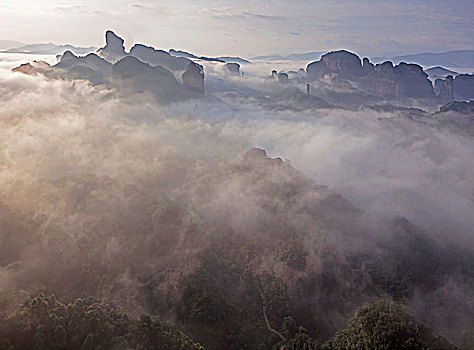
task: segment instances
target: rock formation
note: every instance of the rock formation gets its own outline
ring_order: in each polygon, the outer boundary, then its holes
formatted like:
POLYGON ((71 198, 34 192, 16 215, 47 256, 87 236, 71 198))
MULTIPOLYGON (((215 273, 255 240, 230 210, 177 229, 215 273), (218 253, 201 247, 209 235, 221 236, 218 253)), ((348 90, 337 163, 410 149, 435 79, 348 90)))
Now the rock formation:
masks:
POLYGON ((281 72, 277 74, 277 78, 279 83, 283 85, 285 85, 289 83, 289 77, 287 73, 281 72))
POLYGON ((460 74, 454 78, 450 75, 445 78, 447 79, 437 79, 435 82, 435 90, 437 93, 439 101, 443 103, 451 101, 462 101, 474 99, 474 75, 464 74, 460 74))
POLYGON ((236 63, 226 63, 224 66, 225 72, 229 75, 236 76, 240 76, 240 64, 236 63))
POLYGON ((58 57, 59 62, 52 66, 44 62, 37 62, 27 63, 13 69, 13 71, 33 75, 40 73, 50 78, 83 79, 87 80, 94 84, 103 84, 112 88, 117 88, 121 94, 129 94, 149 92, 160 102, 171 102, 196 97, 204 93, 204 78, 203 67, 185 58, 172 56, 166 52, 142 45, 135 45, 128 55, 123 46, 124 41, 112 32, 107 30, 106 37, 106 46, 98 51, 101 56, 91 53, 86 56, 76 56, 71 51, 67 51, 62 55, 58 57), (184 71, 182 83, 178 82, 172 71, 184 71))
POLYGON ((203 68, 194 62, 190 62, 182 76, 183 84, 191 91, 203 94, 205 92, 204 85, 204 77, 203 68))
POLYGON ((440 108, 439 112, 443 113, 444 112, 455 112, 464 114, 473 115, 474 117, 474 100, 468 102, 464 101, 457 102, 457 101, 447 103, 441 107, 440 108))
POLYGON ((455 77, 453 82, 454 92, 454 96, 455 100, 467 100, 474 99, 474 74, 460 74, 455 77))
POLYGON ((112 31, 108 30, 106 33, 106 45, 102 48, 98 50, 98 54, 102 57, 111 62, 115 62, 124 57, 126 54, 124 46, 124 40, 118 36, 112 31))
POLYGON ((66 51, 62 56, 57 64, 53 66, 53 70, 46 75, 52 77, 65 77, 71 79, 86 79, 90 81, 94 84, 102 84, 107 82, 111 72, 112 64, 95 54, 89 54, 83 57, 75 56, 71 51, 66 51))
POLYGON ((360 77, 363 73, 363 69, 360 58, 354 54, 344 50, 337 51, 328 53, 322 56, 320 60, 309 64, 307 67, 307 76, 309 81, 313 81, 321 78, 327 74, 333 73, 337 74, 339 78, 348 79, 360 77))
POLYGON ((441 102, 452 101, 454 100, 454 88, 453 83, 454 79, 453 76, 449 75, 444 80, 442 79, 437 79, 434 84, 434 90, 438 97, 438 98, 441 102))
POLYGON ((359 56, 344 50, 324 54, 320 60, 309 64, 306 69, 308 82, 320 80, 326 76, 330 78, 334 84, 340 81, 346 80, 352 82, 363 92, 381 97, 396 98, 405 98, 403 97, 429 99, 435 97, 432 85, 427 76, 420 65, 401 63, 395 66, 389 61, 383 63, 375 66, 365 57, 362 64, 359 56))
POLYGON ((174 101, 183 95, 184 91, 179 91, 181 90, 177 81, 173 74, 167 70, 159 66, 153 67, 132 56, 127 56, 115 64, 112 68, 112 74, 113 84, 125 91, 130 91, 134 93, 141 93, 149 90, 158 100, 163 102, 174 101))
POLYGON ((427 99, 435 97, 433 88, 428 76, 423 70, 421 66, 414 64, 401 63, 397 66, 393 66, 392 62, 388 61, 375 67, 375 71, 366 76, 361 83, 363 90, 377 95, 383 97, 391 97, 398 98, 402 97, 427 99))
POLYGON ((157 50, 152 47, 147 46, 140 44, 135 44, 130 51, 130 55, 131 55, 152 66, 160 66, 170 71, 184 71, 188 65, 192 61, 187 58, 183 57, 176 57, 171 55, 167 52, 162 50, 157 50))
POLYGON ((371 73, 375 71, 375 65, 371 63, 367 57, 366 56, 363 60, 363 62, 362 66, 364 75, 370 74, 371 73))
POLYGON ((22 64, 19 66, 12 69, 13 72, 18 72, 29 75, 37 75, 38 73, 42 73, 51 69, 51 67, 47 62, 41 61, 32 61, 34 62, 22 64))
POLYGON ((40 73, 51 78, 83 79, 88 80, 93 84, 107 84, 111 71, 112 64, 101 58, 95 54, 89 54, 83 57, 74 55, 71 51, 66 51, 64 54, 59 56, 59 62, 52 66, 43 61, 34 61, 30 63, 20 65, 20 66, 13 69, 13 71, 31 75, 35 75, 40 73))

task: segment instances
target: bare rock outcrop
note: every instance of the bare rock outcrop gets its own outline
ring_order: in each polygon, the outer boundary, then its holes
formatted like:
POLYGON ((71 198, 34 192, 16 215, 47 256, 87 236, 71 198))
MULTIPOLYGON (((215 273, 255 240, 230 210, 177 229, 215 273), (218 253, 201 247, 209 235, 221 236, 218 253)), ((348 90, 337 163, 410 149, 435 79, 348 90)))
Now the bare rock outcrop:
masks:
POLYGON ((21 65, 12 69, 13 72, 19 72, 28 75, 37 75, 38 73, 42 73, 51 69, 51 65, 44 61, 36 61, 35 59, 35 61, 28 63, 21 64, 21 65))
POLYGON ((320 60, 309 64, 306 71, 308 81, 322 80, 325 76, 330 78, 335 83, 344 80, 357 83, 355 84, 362 92, 371 94, 379 97, 398 98, 414 98, 431 99, 435 97, 433 87, 427 75, 423 70, 421 66, 414 64, 401 63, 395 66, 389 61, 383 63, 375 66, 365 57, 362 63, 359 56, 344 50, 327 53, 322 56, 320 60))
POLYGON ((131 55, 152 66, 160 66, 170 71, 184 71, 188 65, 191 61, 190 59, 183 57, 177 57, 173 56, 167 52, 162 50, 158 50, 152 47, 139 44, 135 44, 130 51, 130 55, 131 55))
POLYGON ((232 76, 240 76, 240 64, 232 62, 233 63, 226 63, 224 66, 225 73, 232 76))
POLYGON ((455 112, 474 116, 474 100, 468 102, 466 101, 459 101, 461 102, 456 101, 450 102, 442 106, 439 111, 440 113, 449 112, 455 112))
POLYGON ((126 54, 124 46, 124 40, 118 36, 112 31, 108 30, 106 33, 106 45, 102 48, 98 50, 98 54, 102 57, 109 61, 114 63, 124 57, 126 54))
POLYGON ((369 60, 366 56, 363 60, 362 66, 364 75, 367 75, 374 72, 375 70, 375 65, 369 61, 369 60))
POLYGON ((439 101, 443 103, 453 101, 464 101, 474 99, 474 75, 466 74, 460 74, 453 78, 451 75, 447 76, 446 79, 437 79, 435 82, 435 90, 437 93, 439 101))
POLYGON ((454 91, 454 96, 455 100, 467 100, 474 99, 474 74, 460 74, 455 77, 453 81, 454 91))
POLYGON ((126 53, 123 45, 124 41, 111 31, 106 31, 106 46, 98 51, 99 56, 93 53, 83 56, 77 56, 69 50, 58 56, 58 63, 52 66, 44 62, 33 62, 21 65, 13 69, 13 71, 31 75, 41 74, 54 79, 81 79, 86 80, 95 85, 103 84, 108 87, 117 89, 119 93, 125 95, 147 93, 152 95, 158 101, 164 103, 184 100, 201 96, 204 92, 204 78, 203 67, 185 58, 172 56, 167 52, 142 45, 135 45, 130 54, 126 53), (173 71, 184 71, 182 83, 177 80, 173 71))
POLYGON ((388 61, 375 67, 375 71, 364 77, 360 85, 365 91, 372 93, 378 96, 385 97, 399 98, 402 97, 428 99, 434 98, 435 96, 432 84, 427 75, 423 70, 421 66, 414 64, 400 63, 399 65, 393 66, 392 62, 388 61))
POLYGON ((113 84, 125 91, 130 91, 134 93, 141 93, 149 90, 159 101, 167 102, 177 100, 184 92, 180 88, 176 79, 172 73, 160 66, 153 67, 132 56, 127 56, 115 64, 112 68, 112 74, 113 84))
POLYGON ((193 62, 190 62, 182 76, 183 83, 188 90, 202 94, 205 92, 204 83, 204 75, 202 66, 199 65, 193 62))
POLYGON ((320 60, 309 64, 307 67, 307 76, 309 81, 313 81, 322 78, 324 75, 332 73, 337 74, 339 78, 343 78, 348 79, 360 77, 363 73, 363 67, 360 58, 356 55, 345 50, 339 50, 341 51, 330 52, 322 56, 320 60))
POLYGON ((107 83, 111 72, 112 64, 97 55, 92 53, 85 56, 75 56, 71 51, 66 51, 61 57, 58 63, 52 67, 53 69, 46 74, 51 77, 56 77, 74 79, 85 79, 94 84, 100 84, 107 83))
POLYGON ((454 80, 453 76, 449 75, 444 79, 437 79, 434 84, 434 88, 435 92, 437 95, 439 100, 443 102, 448 101, 453 101, 454 99, 454 86, 453 82, 454 80))

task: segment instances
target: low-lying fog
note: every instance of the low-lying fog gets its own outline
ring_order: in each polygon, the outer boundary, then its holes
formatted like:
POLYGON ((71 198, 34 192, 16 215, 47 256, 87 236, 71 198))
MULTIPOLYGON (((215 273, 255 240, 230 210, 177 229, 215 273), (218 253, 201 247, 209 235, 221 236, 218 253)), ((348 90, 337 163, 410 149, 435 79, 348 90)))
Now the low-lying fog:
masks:
MULTIPOLYGON (((90 173, 118 178, 131 178, 160 168, 163 158, 178 156, 194 162, 215 158, 232 157, 243 153, 250 147, 265 148, 270 156, 287 159, 299 170, 320 184, 324 184, 340 193, 361 209, 390 216, 401 215, 431 230, 457 232, 462 238, 471 238, 474 225, 474 142, 471 136, 428 117, 412 118, 396 111, 377 111, 367 108, 352 110, 337 108, 319 110, 288 107, 267 98, 278 89, 264 79, 275 66, 275 62, 259 62, 242 66, 243 76, 231 77, 225 75, 218 63, 205 63, 207 97, 166 106, 156 105, 144 96, 119 97, 113 91, 100 87, 92 87, 85 81, 48 80, 43 77, 12 73, 9 69, 34 59, 55 62, 55 57, 3 54, 0 58, 1 167, 1 189, 3 200, 10 205, 30 205, 31 186, 37 181, 56 178, 73 173, 90 173)), ((280 62, 279 71, 297 67, 304 62, 280 62)), ((306 84, 300 84, 299 89, 303 90, 306 84)), ((430 106, 435 111, 439 106, 430 106)))

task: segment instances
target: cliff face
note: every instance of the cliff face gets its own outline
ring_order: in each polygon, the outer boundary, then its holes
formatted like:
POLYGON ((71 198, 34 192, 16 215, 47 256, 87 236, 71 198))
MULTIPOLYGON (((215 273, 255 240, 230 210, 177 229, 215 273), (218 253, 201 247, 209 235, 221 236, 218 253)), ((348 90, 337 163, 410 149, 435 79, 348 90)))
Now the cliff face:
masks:
POLYGON ((474 74, 462 74, 455 77, 453 82, 454 94, 454 98, 457 100, 465 100, 474 99, 474 74))
POLYGON ((363 71, 360 58, 356 55, 344 50, 331 52, 322 56, 320 60, 309 64, 307 68, 307 72, 308 80, 313 81, 320 78, 326 74, 335 73, 341 78, 352 78, 361 75, 363 71))
POLYGON ((118 88, 120 93, 128 94, 149 92, 160 102, 164 103, 198 97, 204 93, 204 75, 202 67, 188 59, 180 57, 174 57, 166 52, 139 44, 134 46, 130 53, 126 53, 123 45, 124 41, 109 30, 106 34, 106 46, 98 51, 99 56, 92 53, 85 56, 76 56, 71 51, 67 51, 59 58, 59 62, 52 66, 44 62, 34 62, 22 65, 12 70, 31 75, 40 73, 51 78, 84 79, 89 81, 93 84, 103 84, 109 87, 118 88), (173 72, 186 70, 183 75, 183 83, 177 81, 173 72))
POLYGON ((228 75, 235 76, 240 76, 240 64, 232 62, 233 63, 226 63, 224 66, 225 71, 228 75))
POLYGON ((124 45, 124 40, 118 36, 112 31, 108 30, 106 33, 106 45, 102 48, 98 50, 98 54, 102 57, 112 62, 116 62, 118 60, 122 58, 126 55, 124 45))
POLYGON ((395 67, 391 62, 386 62, 381 65, 375 67, 375 71, 366 76, 361 85, 365 91, 373 93, 379 96, 394 97, 431 98, 435 97, 433 88, 427 74, 423 71, 422 67, 414 64, 401 63, 395 67))
POLYGON ((202 67, 197 64, 193 62, 190 62, 182 76, 183 84, 187 87, 189 91, 200 93, 205 93, 204 82, 204 74, 202 70, 202 67))
POLYGON ((157 50, 152 47, 149 47, 141 44, 137 44, 132 47, 129 54, 152 66, 161 66, 166 69, 170 71, 177 71, 179 70, 184 71, 191 60, 183 57, 175 57, 171 55, 167 52, 162 50, 157 50))
POLYGON ((439 112, 443 113, 444 112, 456 112, 460 113, 474 116, 474 100, 469 102, 464 101, 460 102, 450 102, 446 104, 441 107, 440 108, 439 112))
POLYGON ((362 74, 362 66, 360 58, 356 55, 345 50, 341 50, 324 55, 321 59, 325 64, 329 71, 337 73, 343 77, 357 76, 362 74))
POLYGON ((134 93, 141 93, 149 90, 158 100, 163 102, 176 100, 183 92, 173 74, 167 70, 159 66, 153 67, 143 62, 132 56, 128 56, 121 60, 112 67, 112 74, 113 84, 119 87, 126 92, 130 91, 134 93))
POLYGON ((365 57, 362 64, 358 56, 352 53, 342 50, 326 54, 319 60, 308 65, 307 70, 307 75, 308 81, 312 81, 317 80, 328 74, 332 77, 333 81, 342 80, 349 80, 355 82, 362 91, 382 97, 401 98, 401 97, 424 98, 434 98, 435 96, 432 85, 427 76, 420 65, 401 63, 395 66, 389 61, 379 65, 375 66, 365 57))
POLYGON ((464 74, 460 74, 454 78, 450 75, 445 78, 447 79, 437 79, 435 82, 435 89, 438 94, 438 98, 440 102, 459 101, 469 100, 474 99, 474 75, 464 74))
POLYGON ((435 82, 435 92, 437 93, 439 101, 453 101, 454 99, 454 88, 453 84, 454 78, 450 75, 443 80, 444 79, 437 79, 435 82))

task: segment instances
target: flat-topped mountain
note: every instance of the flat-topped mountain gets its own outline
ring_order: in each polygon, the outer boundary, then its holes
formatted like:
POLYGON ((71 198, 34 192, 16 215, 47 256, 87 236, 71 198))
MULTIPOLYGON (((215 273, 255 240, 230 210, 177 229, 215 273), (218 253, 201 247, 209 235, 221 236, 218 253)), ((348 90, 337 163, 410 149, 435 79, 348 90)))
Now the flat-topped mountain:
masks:
POLYGON ((355 88, 361 92, 382 98, 409 98, 433 100, 442 103, 455 100, 468 100, 474 98, 474 75, 466 74, 460 74, 442 67, 434 67, 424 71, 421 65, 403 62, 396 64, 389 61, 374 65, 366 58, 361 60, 356 54, 343 50, 323 54, 320 60, 310 63, 306 70, 308 82, 326 81, 330 80, 334 83, 344 81, 348 82, 355 88), (429 77, 435 81, 434 86, 429 77))
POLYGON ((307 76, 309 82, 329 77, 340 80, 343 79, 356 82, 358 86, 362 91, 382 97, 387 97, 398 98, 402 97, 425 98, 434 98, 435 96, 432 86, 427 74, 423 70, 421 66, 411 64, 401 63, 395 66, 389 61, 379 65, 374 65, 366 58, 362 61, 356 54, 343 50, 323 54, 320 60, 309 64, 307 67, 307 76))

